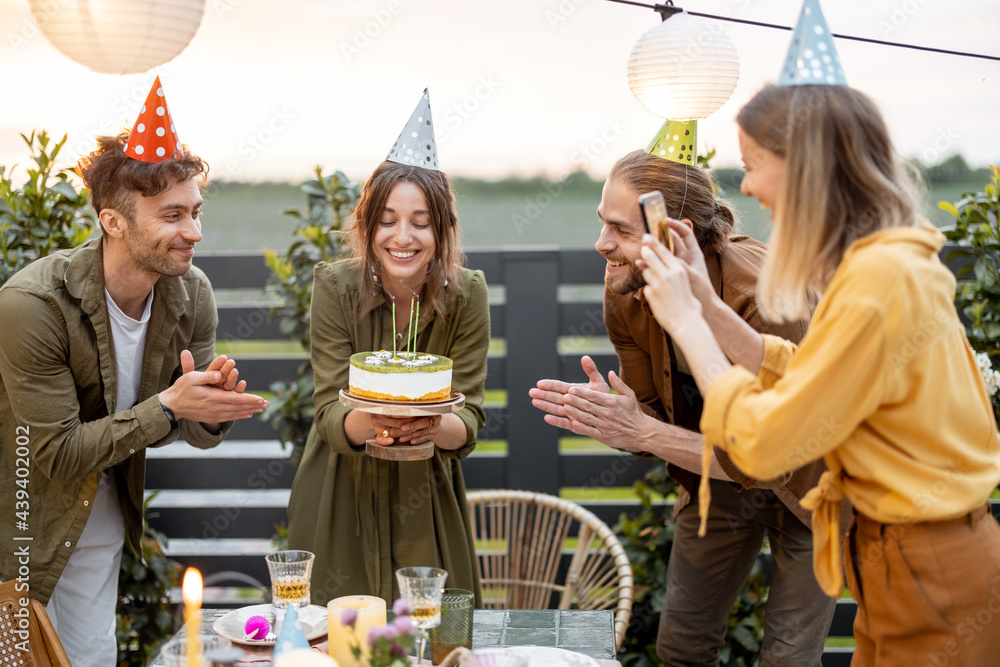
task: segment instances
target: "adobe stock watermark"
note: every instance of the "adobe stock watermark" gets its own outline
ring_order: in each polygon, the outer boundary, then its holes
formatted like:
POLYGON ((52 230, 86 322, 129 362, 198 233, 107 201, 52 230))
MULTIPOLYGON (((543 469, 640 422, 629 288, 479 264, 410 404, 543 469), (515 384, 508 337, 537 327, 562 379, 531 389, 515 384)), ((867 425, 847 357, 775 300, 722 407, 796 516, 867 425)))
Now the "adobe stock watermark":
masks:
POLYGON ((929 165, 938 163, 943 158, 944 154, 956 144, 961 136, 953 130, 950 125, 946 128, 938 128, 936 136, 931 146, 923 150, 920 156, 923 163, 929 165))
POLYGON ((363 24, 355 27, 350 41, 342 41, 339 46, 341 52, 347 63, 351 63, 354 58, 358 56, 379 37, 382 33, 404 9, 404 3, 400 0, 389 0, 385 6, 371 11, 369 19, 363 24))
POLYGON ((437 123, 436 132, 436 141, 439 146, 446 144, 450 137, 468 120, 479 111, 501 86, 501 82, 493 74, 478 77, 477 82, 470 92, 446 109, 443 115, 444 123, 437 123))
POLYGON ((244 4, 245 0, 211 0, 210 7, 217 17, 225 19, 226 15, 234 11, 244 4))
MULTIPOLYGON (((597 134, 588 141, 580 145, 569 161, 578 169, 584 169, 603 155, 622 135, 629 126, 620 116, 606 119, 597 134)), ((562 182, 569 174, 564 174, 555 181, 546 181, 543 185, 543 190, 532 197, 526 197, 522 209, 511 214, 510 220, 518 234, 523 234, 526 228, 535 224, 546 210, 561 196, 563 188, 562 182)))
POLYGON ((47 23, 62 9, 69 5, 70 0, 48 0, 43 3, 35 5, 35 10, 29 15, 24 16, 18 26, 8 32, 8 41, 13 51, 17 52, 20 48, 41 34, 41 27, 47 23))
POLYGON ((237 148, 237 152, 243 158, 231 160, 226 163, 225 175, 231 180, 238 174, 263 151, 283 132, 291 125, 296 118, 285 106, 273 108, 270 116, 254 131, 247 135, 237 148))
POLYGON ((904 0, 901 2, 893 3, 887 17, 876 20, 876 25, 882 37, 885 38, 899 30, 908 23, 913 16, 924 6, 928 3, 928 0, 904 0))
POLYGON ((544 15, 547 22, 551 30, 554 31, 562 24, 569 20, 581 6, 589 2, 591 0, 559 0, 557 4, 545 10, 544 15))

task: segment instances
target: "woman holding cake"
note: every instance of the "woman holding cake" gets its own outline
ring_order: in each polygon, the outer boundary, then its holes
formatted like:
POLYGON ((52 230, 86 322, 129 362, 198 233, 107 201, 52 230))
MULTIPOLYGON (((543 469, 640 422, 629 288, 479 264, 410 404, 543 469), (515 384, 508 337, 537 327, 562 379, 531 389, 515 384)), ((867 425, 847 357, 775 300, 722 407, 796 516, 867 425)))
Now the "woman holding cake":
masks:
POLYGON ((315 421, 293 484, 289 508, 289 547, 314 552, 312 595, 315 603, 350 594, 376 595, 390 602, 399 596, 394 574, 400 566, 435 566, 449 571, 448 585, 473 590, 481 603, 470 519, 460 461, 473 450, 486 417, 482 407, 490 332, 488 295, 483 273, 462 268, 457 215, 449 179, 437 169, 427 91, 392 151, 365 184, 348 234, 354 257, 333 264, 321 263, 315 268, 311 314, 311 355, 315 380, 315 421), (465 406, 457 413, 401 419, 349 409, 339 403, 339 393, 348 383, 350 357, 359 352, 408 349, 427 355, 452 358, 452 388, 465 395, 465 406), (378 445, 435 443, 432 459, 398 462, 366 456, 364 443, 373 437, 378 445))
MULTIPOLYGON (((986 503, 1000 476, 1000 441, 986 392, 954 306, 955 278, 938 258, 944 237, 920 218, 918 196, 896 155, 880 112, 866 96, 846 86, 841 76, 799 67, 800 55, 791 52, 783 83, 763 89, 736 116, 746 172, 741 189, 773 212, 772 254, 761 276, 759 302, 772 317, 792 319, 805 315, 812 290, 823 294, 800 346, 755 333, 721 307, 706 283, 697 245, 683 227, 675 224, 676 258, 648 235, 643 250, 645 295, 656 318, 682 348, 705 400, 701 425, 706 445, 705 460, 720 446, 745 473, 767 480, 822 456, 829 469, 802 502, 813 508, 814 566, 820 586, 833 598, 843 594, 843 564, 858 610, 853 632, 858 645, 852 665, 900 664, 995 665, 1000 646, 1000 615, 994 613, 1000 584, 1000 530, 986 503), (857 513, 841 555, 839 509, 846 496, 857 513), (809 77, 813 71, 825 74, 819 82, 809 77)), ((809 34, 829 35, 824 25, 803 34, 797 27, 794 46, 834 54, 832 40, 810 44, 809 34)), ((803 18, 816 21, 818 7, 803 18)))

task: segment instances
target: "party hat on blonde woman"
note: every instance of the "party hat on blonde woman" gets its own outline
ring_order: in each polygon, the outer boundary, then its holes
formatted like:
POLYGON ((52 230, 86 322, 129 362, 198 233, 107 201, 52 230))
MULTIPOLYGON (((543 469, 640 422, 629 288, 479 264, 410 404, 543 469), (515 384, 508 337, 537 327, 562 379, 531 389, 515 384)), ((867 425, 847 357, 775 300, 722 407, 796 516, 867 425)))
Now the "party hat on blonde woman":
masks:
POLYGON ((833 38, 820 7, 819 0, 805 0, 778 81, 778 86, 817 85, 832 85, 847 86, 846 80, 834 45, 833 38))
POLYGON ((164 96, 163 90, 159 77, 157 76, 133 126, 123 151, 127 156, 144 162, 157 163, 173 158, 179 150, 180 142, 164 96))
POLYGON ((424 89, 423 94, 412 114, 387 156, 388 161, 421 167, 435 171, 439 171, 437 152, 428 90, 424 89))
POLYGON ((667 120, 647 146, 645 153, 683 164, 695 166, 697 142, 697 120, 677 121, 667 120))

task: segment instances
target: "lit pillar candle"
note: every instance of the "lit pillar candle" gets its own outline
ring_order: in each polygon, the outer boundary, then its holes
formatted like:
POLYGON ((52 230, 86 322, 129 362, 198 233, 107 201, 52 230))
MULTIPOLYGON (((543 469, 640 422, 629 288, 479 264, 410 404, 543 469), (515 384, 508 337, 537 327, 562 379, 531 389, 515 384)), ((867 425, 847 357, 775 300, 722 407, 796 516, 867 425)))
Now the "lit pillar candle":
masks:
POLYGON ((185 606, 185 622, 187 626, 187 667, 201 667, 200 645, 201 619, 200 609, 202 601, 203 587, 203 582, 199 571, 194 568, 188 568, 185 573, 182 585, 182 594, 185 606))
POLYGON ((359 645, 366 654, 368 649, 367 637, 370 628, 385 625, 387 618, 385 601, 381 598, 361 595, 339 597, 328 603, 328 626, 329 654, 343 667, 358 667, 362 663, 355 659, 351 650, 352 645, 359 645), (356 610, 357 618, 353 630, 341 624, 341 612, 347 609, 356 610))

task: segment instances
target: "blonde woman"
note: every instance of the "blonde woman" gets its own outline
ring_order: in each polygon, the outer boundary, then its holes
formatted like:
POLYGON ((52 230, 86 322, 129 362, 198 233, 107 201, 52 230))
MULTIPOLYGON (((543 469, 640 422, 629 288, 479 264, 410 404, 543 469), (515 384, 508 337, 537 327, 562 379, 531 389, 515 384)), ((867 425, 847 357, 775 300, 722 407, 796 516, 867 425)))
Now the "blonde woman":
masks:
POLYGON ((712 445, 726 450, 734 463, 749 475, 767 480, 823 456, 829 469, 802 503, 814 508, 814 566, 821 587, 834 598, 843 594, 843 561, 857 606, 855 665, 992 665, 1000 651, 1000 532, 986 501, 1000 479, 1000 439, 974 359, 953 304, 956 279, 937 257, 944 237, 921 219, 917 194, 893 149, 881 114, 865 95, 846 86, 766 87, 741 110, 737 119, 746 174, 741 189, 773 212, 772 252, 758 285, 760 306, 774 319, 794 319, 805 315, 812 292, 822 297, 800 346, 755 332, 721 305, 709 287, 698 245, 684 226, 674 224, 677 257, 647 236, 643 250, 645 294, 658 321, 683 350, 706 402, 701 423, 709 455, 712 445), (846 497, 856 508, 843 558, 840 547, 839 509, 846 497))

